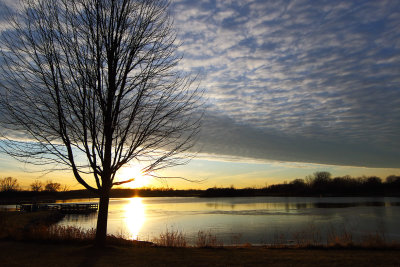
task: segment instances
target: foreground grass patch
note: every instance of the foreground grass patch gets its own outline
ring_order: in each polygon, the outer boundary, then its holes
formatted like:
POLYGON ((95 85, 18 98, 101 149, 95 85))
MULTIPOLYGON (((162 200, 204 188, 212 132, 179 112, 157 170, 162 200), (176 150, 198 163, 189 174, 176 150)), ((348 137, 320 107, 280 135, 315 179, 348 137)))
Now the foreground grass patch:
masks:
POLYGON ((269 249, 262 247, 240 248, 178 248, 110 246, 104 249, 94 249, 91 245, 75 244, 54 244, 35 242, 0 241, 0 261, 3 266, 400 266, 400 254, 398 250, 371 250, 349 249, 345 250, 325 249, 269 249))
MULTIPOLYGON (((68 226, 62 226, 54 224, 63 218, 63 215, 57 212, 45 211, 41 211, 39 212, 0 212, 0 239, 20 241, 51 242, 50 243, 77 243, 92 244, 95 236, 95 229, 85 229, 68 226)), ((152 246, 151 242, 128 240, 122 236, 114 235, 107 235, 107 242, 110 244, 124 246, 133 246, 137 247, 144 246, 152 246)))
POLYGON ((62 219, 63 215, 57 212, 43 211, 38 212, 33 212, 29 213, 19 212, 0 212, 0 238, 10 238, 19 240, 25 238, 33 229, 43 227, 48 227, 62 219))
MULTIPOLYGON (((126 240, 118 236, 108 236, 108 247, 101 249, 94 248, 91 243, 95 230, 82 230, 74 228, 51 225, 50 220, 54 215, 43 213, 10 213, 0 218, 3 236, 7 229, 22 230, 25 234, 15 238, 8 237, 0 240, 0 266, 7 266, 400 266, 400 251, 383 246, 378 249, 372 249, 373 245, 365 248, 350 246, 340 248, 321 246, 311 249, 282 247, 278 249, 271 247, 257 247, 245 246, 225 247, 209 232, 199 232, 197 246, 202 248, 187 247, 185 237, 181 232, 168 231, 160 237, 163 247, 155 247, 151 243, 126 240)), ((368 241, 375 245, 379 237, 371 236, 368 241)), ((339 241, 351 241, 349 236, 339 238, 339 241)), ((336 240, 332 234, 332 242, 336 240)))

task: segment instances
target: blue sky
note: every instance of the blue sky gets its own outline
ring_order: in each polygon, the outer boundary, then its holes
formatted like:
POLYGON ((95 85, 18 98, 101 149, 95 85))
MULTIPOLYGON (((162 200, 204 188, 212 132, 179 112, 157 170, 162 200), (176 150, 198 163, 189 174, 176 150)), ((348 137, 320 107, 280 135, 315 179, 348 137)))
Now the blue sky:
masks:
MULTIPOLYGON (((203 186, 247 185, 251 186, 303 177, 318 170, 329 170, 335 175, 387 175, 400 172, 400 1, 313 1, 309 0, 289 1, 239 1, 173 0, 169 8, 182 43, 179 52, 185 55, 178 68, 196 74, 200 74, 200 86, 205 88, 208 106, 200 139, 195 148, 200 155, 188 165, 166 171, 167 174, 188 176, 196 178, 208 178, 203 186)), ((0 5, 10 5, 13 1, 0 0, 0 5)), ((7 27, 0 18, 0 27, 7 27)), ((169 182, 173 187, 182 183, 169 182)), ((194 183, 187 187, 198 187, 194 183)))
POLYGON ((184 43, 180 49, 185 55, 182 65, 185 69, 199 71, 203 76, 201 86, 206 87, 209 100, 209 107, 202 142, 204 152, 276 160, 375 167, 400 167, 400 52, 400 3, 395 1, 262 1, 175 1, 171 8, 181 39, 184 43))

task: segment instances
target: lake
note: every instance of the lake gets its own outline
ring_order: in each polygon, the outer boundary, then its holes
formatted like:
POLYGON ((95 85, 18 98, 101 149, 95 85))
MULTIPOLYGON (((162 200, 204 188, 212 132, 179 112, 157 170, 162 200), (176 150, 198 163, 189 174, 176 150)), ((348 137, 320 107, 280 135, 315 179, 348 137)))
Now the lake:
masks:
MULTIPOLYGON (((380 197, 329 197, 323 198, 301 197, 254 197, 232 198, 201 198, 175 197, 143 198, 129 198, 111 199, 109 208, 108 233, 122 235, 127 238, 151 241, 167 231, 178 231, 184 234, 189 244, 194 244, 199 231, 215 235, 219 241, 226 245, 242 244, 247 242, 253 244, 270 244, 279 241, 285 243, 295 242, 299 238, 320 238, 323 244, 332 233, 339 235, 350 233, 354 241, 358 241, 370 235, 380 234, 388 241, 400 241, 400 228, 398 224, 400 220, 400 198, 380 197)), ((59 224, 79 227, 87 229, 96 227, 97 213, 89 215, 67 215, 59 224)), ((74 199, 67 202, 94 202, 98 199, 74 199)))

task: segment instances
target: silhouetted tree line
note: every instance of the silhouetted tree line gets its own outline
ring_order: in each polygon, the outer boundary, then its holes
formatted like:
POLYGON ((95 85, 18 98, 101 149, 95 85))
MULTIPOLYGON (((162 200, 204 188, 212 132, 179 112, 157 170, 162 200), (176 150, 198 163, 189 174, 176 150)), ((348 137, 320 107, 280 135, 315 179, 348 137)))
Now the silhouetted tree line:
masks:
POLYGON ((52 180, 48 180, 45 182, 39 181, 41 180, 36 180, 29 185, 30 190, 24 190, 21 188, 17 179, 12 177, 8 177, 0 179, 0 203, 11 203, 23 201, 29 201, 32 199, 54 199, 58 198, 57 193, 67 192, 69 188, 65 185, 61 185, 60 183, 54 182, 52 180))
MULTIPOLYGON (((31 191, 38 192, 42 191, 51 192, 66 191, 68 190, 68 186, 64 185, 63 187, 60 183, 54 182, 52 180, 48 180, 44 183, 39 180, 35 180, 32 184, 31 182, 30 187, 31 191)), ((17 179, 12 177, 5 177, 7 178, 0 179, 0 192, 14 192, 21 191, 21 188, 19 184, 17 179)))
MULTIPOLYGON (((350 176, 334 177, 328 172, 316 172, 307 176, 303 179, 295 179, 289 182, 267 186, 263 188, 249 188, 237 189, 232 186, 228 188, 210 188, 206 190, 178 190, 169 188, 165 189, 144 188, 138 189, 112 189, 109 197, 119 198, 139 196, 142 197, 235 197, 258 196, 400 196, 400 176, 392 175, 388 176, 384 181, 380 178, 376 176, 354 178, 350 176)), ((1 202, 16 202, 24 200, 30 200, 34 197, 36 200, 45 199, 62 199, 85 198, 93 198, 98 197, 93 193, 86 190, 68 190, 60 185, 49 180, 45 183, 42 183, 37 180, 30 185, 30 190, 21 190, 16 178, 8 177, 0 180, 0 196, 1 202)))
MULTIPOLYGON (((67 186, 48 180, 45 182, 41 182, 40 180, 36 180, 30 184, 29 189, 31 190, 22 190, 16 178, 8 177, 0 179, 0 204, 12 204, 27 201, 44 201, 46 202, 58 199, 91 198, 97 198, 98 196, 93 192, 86 190, 68 190, 67 186)), ((131 189, 117 188, 111 190, 110 197, 117 198, 133 197, 137 196, 144 197, 187 197, 200 196, 205 190, 178 190, 170 188, 165 188, 157 189, 149 188, 131 189)))
POLYGON ((235 189, 234 187, 226 188, 209 188, 201 195, 204 197, 225 197, 248 196, 359 196, 363 195, 368 196, 400 196, 400 176, 390 175, 383 182, 381 178, 375 176, 354 178, 348 175, 340 177, 332 177, 331 173, 327 172, 317 172, 312 175, 305 177, 305 179, 296 179, 288 183, 276 184, 261 188, 253 188, 235 189))

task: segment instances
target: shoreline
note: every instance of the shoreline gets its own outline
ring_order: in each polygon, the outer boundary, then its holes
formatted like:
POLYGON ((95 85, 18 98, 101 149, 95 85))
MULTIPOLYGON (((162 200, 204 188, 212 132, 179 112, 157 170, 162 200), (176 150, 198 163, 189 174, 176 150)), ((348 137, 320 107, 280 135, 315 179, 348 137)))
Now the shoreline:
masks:
MULTIPOLYGON (((309 228, 305 228, 288 235, 278 233, 269 243, 250 243, 245 240, 238 239, 227 244, 213 233, 205 231, 199 230, 196 238, 193 240, 187 237, 182 231, 174 230, 167 230, 158 236, 151 239, 132 240, 122 233, 112 234, 108 234, 107 237, 109 244, 131 246, 146 246, 184 248, 249 248, 253 247, 273 249, 375 249, 381 250, 394 249, 400 250, 400 242, 387 239, 384 233, 371 232, 357 238, 356 239, 350 231, 331 228, 326 236, 321 234, 321 229, 315 228, 312 224, 309 228)), ((24 212, 14 211, 0 211, 0 241, 8 240, 32 242, 59 243, 79 243, 91 244, 95 236, 95 229, 85 229, 78 227, 56 225, 66 216, 58 211, 49 211, 24 212)))
MULTIPOLYGON (((395 206, 400 206, 400 199, 400 195, 328 195, 322 196, 306 195, 308 196, 300 195, 260 195, 238 196, 211 196, 207 197, 195 196, 182 196, 178 195, 176 196, 172 195, 158 196, 160 195, 150 196, 133 195, 131 196, 111 196, 110 199, 128 199, 137 197, 142 198, 187 198, 210 199, 214 199, 235 198, 239 199, 244 198, 256 198, 260 197, 277 198, 302 198, 319 199, 323 200, 329 198, 351 198, 355 199, 368 198, 394 198, 399 199, 391 204, 395 206)), ((0 211, 4 210, 5 212, 9 208, 2 209, 2 206, 25 204, 31 204, 36 203, 40 204, 55 203, 63 203, 63 201, 70 201, 84 199, 91 201, 95 201, 99 197, 95 196, 89 196, 85 195, 79 196, 74 195, 70 197, 36 198, 23 198, 23 197, 11 199, 7 198, 0 198, 0 211)), ((317 208, 322 208, 343 207, 366 206, 384 206, 385 202, 375 201, 371 202, 349 203, 344 202, 344 203, 327 202, 321 201, 323 202, 315 202, 317 208)))
MULTIPOLYGON (((141 197, 145 198, 160 197, 183 197, 212 198, 234 198, 257 197, 305 197, 309 198, 346 197, 360 198, 363 197, 400 197, 400 192, 392 193, 379 193, 373 194, 364 192, 352 193, 345 193, 306 194, 292 193, 275 193, 267 192, 263 189, 241 189, 222 188, 218 189, 196 190, 181 190, 169 189, 165 190, 147 189, 112 189, 110 196, 110 198, 124 198, 141 197)), ((0 192, 0 205, 8 205, 19 204, 22 202, 36 202, 41 203, 45 202, 49 203, 54 202, 57 200, 64 200, 88 198, 99 198, 96 195, 86 190, 70 190, 72 191, 58 192, 38 192, 26 191, 4 192, 0 192)))

